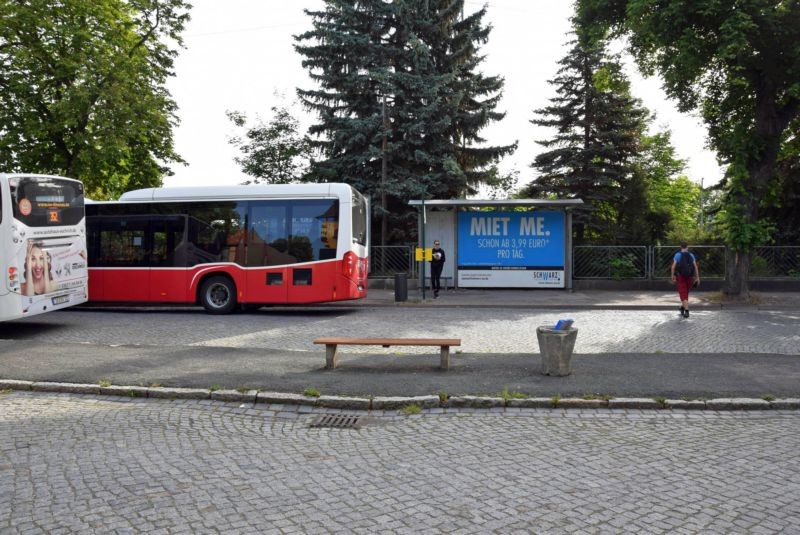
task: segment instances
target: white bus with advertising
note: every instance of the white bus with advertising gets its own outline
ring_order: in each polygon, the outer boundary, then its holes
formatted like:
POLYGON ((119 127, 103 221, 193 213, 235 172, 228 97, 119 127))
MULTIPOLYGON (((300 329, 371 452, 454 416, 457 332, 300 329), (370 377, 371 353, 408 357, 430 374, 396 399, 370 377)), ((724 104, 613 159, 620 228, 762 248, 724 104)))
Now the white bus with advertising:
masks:
POLYGON ((83 184, 77 180, 56 176, 32 174, 0 174, 0 254, 6 279, 0 290, 0 321, 22 318, 61 309, 86 302, 88 297, 88 277, 83 184))

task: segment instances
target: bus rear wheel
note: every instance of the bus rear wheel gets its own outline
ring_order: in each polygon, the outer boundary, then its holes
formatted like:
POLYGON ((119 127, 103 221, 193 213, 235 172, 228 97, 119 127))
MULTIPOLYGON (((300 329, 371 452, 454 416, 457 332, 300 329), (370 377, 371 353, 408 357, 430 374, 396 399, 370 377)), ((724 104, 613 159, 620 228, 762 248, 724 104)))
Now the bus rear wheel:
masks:
POLYGON ((221 276, 213 276, 202 283, 200 294, 200 302, 207 312, 213 314, 226 314, 232 312, 236 307, 236 287, 232 280, 227 277, 221 276))

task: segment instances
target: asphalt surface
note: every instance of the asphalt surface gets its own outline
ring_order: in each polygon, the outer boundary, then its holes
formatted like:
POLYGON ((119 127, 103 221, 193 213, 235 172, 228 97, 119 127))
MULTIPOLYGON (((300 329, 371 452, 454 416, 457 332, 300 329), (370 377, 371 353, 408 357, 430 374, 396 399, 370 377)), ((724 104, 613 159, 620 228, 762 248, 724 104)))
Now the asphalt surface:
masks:
POLYGON ((796 310, 698 309, 689 320, 680 319, 671 306, 651 310, 610 308, 542 311, 532 307, 362 306, 264 310, 251 314, 209 316, 198 309, 73 309, 0 325, 0 378, 94 384, 103 379, 122 385, 242 388, 299 393, 310 386, 330 395, 380 396, 496 394, 506 388, 532 396, 600 394, 618 397, 798 397, 800 393, 800 332, 796 310), (342 347, 340 367, 325 371, 324 347, 313 345, 313 338, 330 335, 356 336, 462 337, 462 349, 453 349, 450 371, 438 370, 438 348, 342 347), (541 376, 535 327, 567 314, 575 318, 580 331, 572 361, 573 373, 566 377, 541 376))

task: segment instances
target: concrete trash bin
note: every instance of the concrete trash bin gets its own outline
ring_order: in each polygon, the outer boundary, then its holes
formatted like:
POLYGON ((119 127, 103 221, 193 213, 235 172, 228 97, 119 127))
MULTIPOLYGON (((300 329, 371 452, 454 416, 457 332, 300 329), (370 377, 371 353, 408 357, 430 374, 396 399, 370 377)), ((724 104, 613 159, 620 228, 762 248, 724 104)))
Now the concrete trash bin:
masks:
POLYGON ((545 375, 560 376, 565 376, 571 374, 571 367, 570 362, 577 335, 578 329, 574 328, 563 330, 557 330, 550 326, 541 326, 537 328, 537 336, 542 362, 542 366, 541 373, 545 375))

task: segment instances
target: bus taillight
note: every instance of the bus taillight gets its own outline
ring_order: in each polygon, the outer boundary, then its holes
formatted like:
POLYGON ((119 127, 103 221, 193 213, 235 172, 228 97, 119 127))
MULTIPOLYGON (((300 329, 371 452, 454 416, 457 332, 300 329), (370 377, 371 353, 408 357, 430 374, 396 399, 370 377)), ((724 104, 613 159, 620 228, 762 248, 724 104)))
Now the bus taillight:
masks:
POLYGON ((356 272, 358 260, 356 256, 352 251, 349 251, 344 254, 342 265, 342 271, 344 276, 353 279, 356 272))

